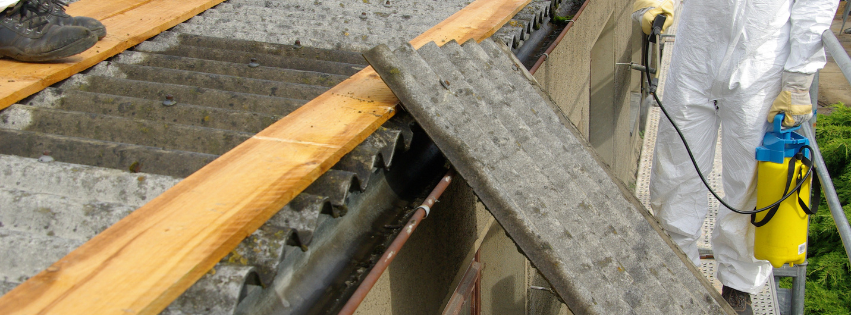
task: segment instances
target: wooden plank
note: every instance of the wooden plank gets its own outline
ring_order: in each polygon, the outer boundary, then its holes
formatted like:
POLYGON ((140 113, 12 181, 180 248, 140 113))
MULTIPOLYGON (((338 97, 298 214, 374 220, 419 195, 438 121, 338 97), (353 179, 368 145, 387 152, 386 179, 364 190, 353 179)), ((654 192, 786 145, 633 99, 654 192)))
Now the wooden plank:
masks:
POLYGON ((426 43, 434 41, 440 46, 452 40, 463 43, 470 39, 474 39, 478 42, 488 38, 512 18, 518 12, 532 0, 517 0, 511 1, 507 0, 487 1, 477 0, 411 41, 411 45, 417 49, 426 43))
POLYGON ((7 59, 0 59, 0 110, 16 102, 76 73, 86 69, 194 16, 224 0, 191 0, 181 1, 159 0, 120 0, 107 2, 92 0, 82 0, 69 6, 67 10, 69 14, 88 16, 98 18, 107 27, 107 35, 94 46, 83 53, 50 63, 28 63, 7 59))
POLYGON ((71 4, 66 9, 66 13, 73 16, 85 16, 101 20, 132 10, 140 6, 150 2, 153 0, 112 0, 107 2, 99 1, 96 5, 92 5, 90 0, 81 0, 71 4))
MULTIPOLYGON (((398 100, 369 66, 214 161, 92 239, 43 271, 0 298, 0 314, 157 314, 211 268, 241 241, 393 115, 398 100)), ((490 35, 531 0, 478 0, 412 41, 419 46, 429 41, 444 42, 451 40, 482 39, 490 35)))

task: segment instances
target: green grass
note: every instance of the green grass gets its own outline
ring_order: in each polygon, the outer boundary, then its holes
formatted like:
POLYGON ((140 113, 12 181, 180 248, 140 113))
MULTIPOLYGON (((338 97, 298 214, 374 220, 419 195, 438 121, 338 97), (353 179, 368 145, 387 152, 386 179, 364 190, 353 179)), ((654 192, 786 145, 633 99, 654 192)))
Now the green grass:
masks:
MULTIPOLYGON (((851 268, 835 224, 823 196, 817 213, 810 218, 806 293, 805 314, 851 314, 851 268)), ((846 216, 851 218, 851 145, 851 109, 841 103, 833 105, 833 112, 829 115, 819 115, 816 136, 824 159, 846 216)), ((780 284, 789 286, 790 279, 784 279, 780 284)))

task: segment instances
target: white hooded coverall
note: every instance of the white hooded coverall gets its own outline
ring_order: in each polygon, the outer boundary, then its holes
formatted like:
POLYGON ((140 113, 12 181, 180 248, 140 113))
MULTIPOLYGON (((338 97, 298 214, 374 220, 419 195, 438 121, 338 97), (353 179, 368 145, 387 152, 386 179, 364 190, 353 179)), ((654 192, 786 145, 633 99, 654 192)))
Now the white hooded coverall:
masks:
MULTIPOLYGON (((712 169, 717 138, 720 125, 723 164, 722 179, 726 203, 743 210, 753 210, 756 203, 756 173, 755 148, 760 145, 767 127, 766 114, 781 90, 781 75, 783 71, 812 74, 825 65, 825 57, 820 36, 831 24, 839 0, 685 0, 680 18, 662 102, 682 131, 704 175, 708 176, 712 169)), ((697 243, 708 208, 707 191, 696 173, 680 139, 669 122, 664 117, 660 123, 651 178, 651 205, 662 225, 696 265, 700 265, 697 243)), ((717 217, 712 239, 719 281, 726 286, 754 294, 758 293, 771 274, 772 266, 766 261, 753 259, 754 228, 750 222, 750 215, 735 214, 722 206, 717 217)))

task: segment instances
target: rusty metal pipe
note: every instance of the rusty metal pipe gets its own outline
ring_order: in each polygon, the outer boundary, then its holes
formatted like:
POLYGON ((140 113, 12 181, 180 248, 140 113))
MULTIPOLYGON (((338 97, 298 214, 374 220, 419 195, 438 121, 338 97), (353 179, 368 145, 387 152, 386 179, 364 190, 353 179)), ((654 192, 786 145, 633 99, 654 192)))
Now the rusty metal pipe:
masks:
POLYGON ((559 44, 567 33, 570 28, 574 25, 574 21, 579 18, 579 17, 586 7, 591 0, 585 0, 585 1, 580 8, 576 13, 573 18, 561 32, 554 42, 546 49, 545 53, 541 55, 535 64, 530 68, 529 73, 534 74, 541 65, 547 60, 549 56, 559 44))
POLYGON ((368 293, 395 257, 399 251, 419 224, 429 213, 431 209, 451 182, 452 178, 455 174, 454 170, 450 170, 440 181, 420 206, 416 209, 414 214, 390 245, 379 260, 364 279, 346 303, 338 314, 343 315, 353 314, 359 305, 365 298, 368 293))

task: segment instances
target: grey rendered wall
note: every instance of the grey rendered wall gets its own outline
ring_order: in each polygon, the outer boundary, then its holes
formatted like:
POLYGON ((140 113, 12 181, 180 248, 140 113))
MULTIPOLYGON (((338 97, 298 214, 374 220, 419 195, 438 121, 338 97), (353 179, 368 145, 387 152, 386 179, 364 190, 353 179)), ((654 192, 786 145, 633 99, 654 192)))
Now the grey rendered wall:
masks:
MULTIPOLYGON (((635 44, 631 17, 632 1, 604 0, 590 0, 580 15, 575 18, 574 23, 560 43, 534 75, 570 120, 596 148, 618 178, 629 185, 634 184, 640 145, 640 138, 637 120, 638 108, 629 104, 638 90, 638 72, 618 63, 639 62, 640 46, 635 44), (592 99, 609 98, 607 108, 591 107, 592 99), (608 81, 601 79, 601 73, 605 73, 608 81), (604 91, 599 88, 601 84, 607 85, 604 91), (598 113, 592 118, 592 112, 598 113)), ((599 99, 594 106, 599 106, 599 99)))
POLYGON ((480 260, 483 265, 481 280, 482 293, 481 298, 481 314, 491 314, 522 315, 526 314, 528 280, 526 276, 526 267, 529 261, 518 250, 513 242, 499 224, 492 224, 480 248, 480 260))

